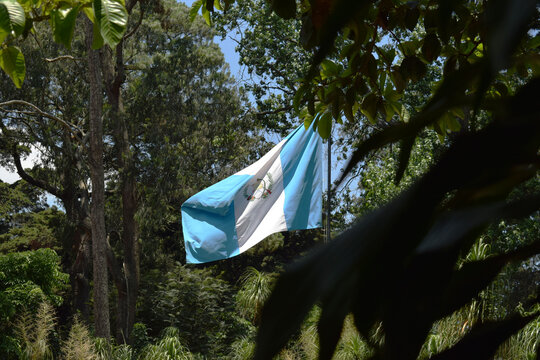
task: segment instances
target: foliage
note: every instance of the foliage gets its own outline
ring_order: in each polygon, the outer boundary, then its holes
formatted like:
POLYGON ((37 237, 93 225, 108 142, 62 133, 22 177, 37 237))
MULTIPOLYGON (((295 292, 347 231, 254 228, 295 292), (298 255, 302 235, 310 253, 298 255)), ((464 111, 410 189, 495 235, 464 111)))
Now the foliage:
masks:
POLYGON ((231 346, 231 352, 230 356, 231 360, 248 360, 252 359, 253 355, 254 355, 255 345, 254 341, 246 337, 244 337, 234 342, 231 346))
POLYGON ((506 341, 498 350, 496 357, 504 359, 534 359, 540 346, 540 320, 538 317, 536 320, 530 323, 519 332, 506 341))
POLYGON ((2 234, 4 231, 4 227, 7 227, 11 221, 14 214, 26 211, 38 211, 44 209, 46 206, 39 190, 34 188, 24 181, 18 181, 12 184, 10 184, 0 181, 0 196, 2 199, 2 203, 0 206, 0 217, 2 225, 2 234))
POLYGON ((102 360, 107 360, 111 359, 118 360, 128 360, 135 359, 134 353, 134 349, 130 345, 126 344, 121 344, 117 345, 106 339, 101 337, 92 338, 94 344, 94 348, 97 359, 102 360))
POLYGON ((49 20, 54 40, 70 49, 78 13, 82 11, 94 25, 94 47, 99 48, 105 43, 112 47, 120 42, 127 26, 128 14, 123 0, 79 0, 68 3, 61 1, 33 1, 1 0, 0 5, 0 43, 2 47, 0 51, 0 66, 6 74, 10 76, 16 88, 21 88, 26 74, 25 58, 20 48, 11 44, 20 38, 25 39, 34 29, 34 23, 49 20))
POLYGON ((17 334, 22 343, 22 349, 19 358, 26 360, 40 360, 53 359, 53 353, 51 348, 49 339, 54 329, 56 322, 54 308, 46 301, 42 301, 37 312, 33 317, 30 313, 26 311, 21 314, 15 325, 17 334))
MULTIPOLYGON (((303 48, 298 40, 298 35, 301 30, 301 21, 286 21, 271 11, 271 2, 262 0, 239 0, 236 6, 231 7, 225 12, 214 12, 215 27, 222 37, 229 36, 235 40, 240 65, 245 67, 248 76, 242 83, 251 94, 257 110, 256 114, 258 121, 265 125, 266 131, 277 131, 283 135, 289 132, 292 124, 296 123, 293 105, 294 94, 299 86, 298 81, 308 69, 310 53, 303 48)), ((197 7, 194 3, 192 11, 197 7)))
POLYGON ((59 250, 59 246, 65 225, 65 214, 54 207, 49 208, 38 212, 19 213, 12 216, 12 224, 17 224, 17 226, 13 226, 5 233, 0 235, 0 253, 8 253, 16 251, 35 250, 42 247, 46 247, 59 250))
MULTIPOLYGON (((52 249, 40 249, 35 251, 12 253, 5 255, 0 255, 0 334, 0 349, 7 354, 12 353, 16 350, 14 346, 13 323, 17 315, 25 309, 29 312, 35 312, 44 299, 57 306, 62 303, 62 297, 58 295, 58 291, 64 288, 68 278, 67 274, 60 272, 59 258, 52 249)), ((43 321, 47 322, 45 318, 47 314, 46 310, 43 315, 43 321)), ((44 326, 43 330, 48 329, 44 326)))
POLYGON ((87 328, 76 318, 75 318, 68 336, 62 347, 63 358, 67 360, 80 360, 84 359, 97 360, 98 358, 94 343, 87 328))
POLYGON ((135 323, 132 332, 131 336, 133 348, 134 352, 136 353, 140 352, 143 348, 151 342, 151 339, 148 334, 148 330, 146 326, 142 323, 135 323))
POLYGON ((218 358, 229 352, 229 344, 247 333, 249 325, 236 314, 233 289, 225 281, 212 277, 209 269, 189 269, 181 265, 177 265, 165 275, 161 274, 157 289, 152 292, 152 296, 145 300, 152 302, 147 306, 142 306, 148 317, 143 320, 152 329, 162 329, 168 326, 177 327, 178 335, 184 345, 194 353, 201 353, 211 357, 218 358))
POLYGON ((254 324, 258 324, 264 303, 268 298, 271 292, 274 279, 273 275, 259 271, 253 267, 248 267, 240 280, 241 287, 236 296, 236 302, 240 313, 247 318, 251 320, 254 324))
POLYGON ((165 329, 163 337, 154 345, 149 345, 145 348, 143 350, 139 359, 144 360, 158 359, 169 360, 189 360, 193 359, 193 356, 181 342, 178 329, 169 327, 165 329))

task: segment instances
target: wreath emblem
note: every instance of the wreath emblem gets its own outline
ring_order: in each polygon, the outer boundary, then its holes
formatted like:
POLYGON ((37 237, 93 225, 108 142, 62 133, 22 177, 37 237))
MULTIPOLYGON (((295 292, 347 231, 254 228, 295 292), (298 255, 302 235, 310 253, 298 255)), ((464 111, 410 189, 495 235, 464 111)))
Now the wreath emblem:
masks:
POLYGON ((243 192, 243 196, 249 201, 253 201, 259 199, 264 199, 268 197, 272 192, 274 181, 271 174, 267 173, 263 178, 257 178, 255 183, 249 184, 244 188, 243 192))

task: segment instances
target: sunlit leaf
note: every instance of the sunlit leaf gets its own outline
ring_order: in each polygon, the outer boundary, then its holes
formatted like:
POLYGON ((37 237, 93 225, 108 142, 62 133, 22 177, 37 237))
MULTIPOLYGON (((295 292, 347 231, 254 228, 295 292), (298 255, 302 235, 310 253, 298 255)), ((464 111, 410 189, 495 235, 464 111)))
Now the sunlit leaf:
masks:
POLYGON ((116 46, 122 39, 123 35, 126 30, 128 17, 127 10, 120 0, 93 0, 93 7, 96 20, 99 26, 100 32, 104 42, 110 46, 116 46))
POLYGON ((20 4, 15 0, 0 0, 0 43, 4 40, 6 36, 12 32, 16 36, 20 35, 23 31, 25 26, 25 15, 24 10, 20 4))
POLYGON ((211 21, 210 11, 204 6, 202 8, 202 16, 204 19, 207 25, 210 26, 212 22, 211 21))
POLYGON ((26 68, 25 65, 25 60, 23 55, 19 48, 14 46, 10 46, 0 50, 0 66, 4 71, 12 80, 14 84, 17 88, 21 87, 25 77, 26 68))
POLYGON ((330 137, 332 126, 332 115, 330 112, 326 112, 321 116, 320 116, 317 127, 318 131, 318 132, 323 139, 326 139, 330 137))
POLYGON ((79 11, 79 7, 64 6, 62 7, 51 11, 51 16, 50 21, 55 41, 62 44, 68 48, 70 48, 75 26, 76 19, 79 11))
POLYGON ((203 4, 202 1, 203 0, 196 0, 198 1, 194 1, 190 9, 189 14, 190 20, 193 21, 196 17, 203 4))
POLYGON ((375 123, 376 121, 377 104, 378 100, 377 96, 374 94, 368 94, 364 99, 361 106, 361 111, 368 119, 371 123, 375 123))

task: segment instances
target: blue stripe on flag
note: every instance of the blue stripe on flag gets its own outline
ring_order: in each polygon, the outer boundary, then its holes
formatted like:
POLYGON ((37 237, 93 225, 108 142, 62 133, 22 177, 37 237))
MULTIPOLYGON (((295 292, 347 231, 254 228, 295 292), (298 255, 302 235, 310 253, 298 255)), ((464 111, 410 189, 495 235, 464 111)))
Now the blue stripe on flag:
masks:
POLYGON ((249 175, 233 175, 194 195, 182 205, 182 224, 184 235, 187 263, 203 263, 232 257, 239 254, 238 238, 236 232, 234 206, 234 195, 253 177, 249 175))
POLYGON ((289 135, 289 139, 282 149, 280 154, 283 172, 285 197, 284 212, 288 230, 308 229, 322 227, 322 181, 321 150, 322 138, 314 131, 312 126, 306 129, 302 125, 289 135))

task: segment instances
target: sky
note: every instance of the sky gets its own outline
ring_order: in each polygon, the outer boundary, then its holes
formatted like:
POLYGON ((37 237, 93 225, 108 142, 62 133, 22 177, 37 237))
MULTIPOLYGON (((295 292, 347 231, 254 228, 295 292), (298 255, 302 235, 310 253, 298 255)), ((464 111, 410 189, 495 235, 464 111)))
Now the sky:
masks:
MULTIPOLYGON (((0 167, 0 180, 1 180, 8 183, 12 183, 20 179, 20 177, 14 172, 12 172, 7 169, 3 167, 0 167)), ((38 153, 34 152, 27 158, 21 161, 23 168, 28 168, 32 167, 34 163, 37 159, 37 154, 38 153)))

